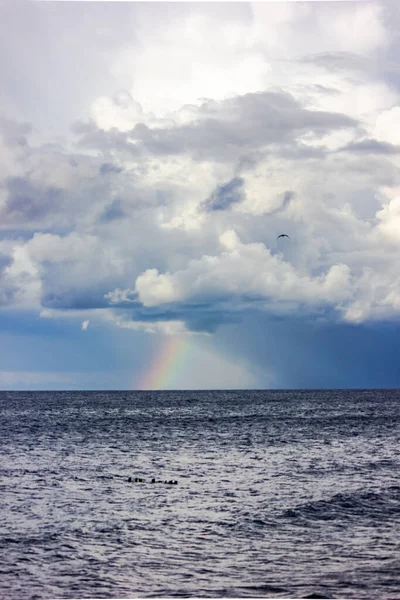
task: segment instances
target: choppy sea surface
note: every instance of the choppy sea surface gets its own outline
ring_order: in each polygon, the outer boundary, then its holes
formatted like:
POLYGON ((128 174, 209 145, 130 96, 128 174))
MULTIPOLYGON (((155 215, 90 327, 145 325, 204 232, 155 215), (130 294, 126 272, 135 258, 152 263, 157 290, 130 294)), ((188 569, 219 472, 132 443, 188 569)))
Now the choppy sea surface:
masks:
POLYGON ((85 392, 0 392, 0 598, 14 600, 32 598, 236 597, 302 598, 314 593, 318 597, 392 600, 400 598, 400 391, 381 390, 335 391, 85 392), (177 486, 163 482, 177 479, 177 486))

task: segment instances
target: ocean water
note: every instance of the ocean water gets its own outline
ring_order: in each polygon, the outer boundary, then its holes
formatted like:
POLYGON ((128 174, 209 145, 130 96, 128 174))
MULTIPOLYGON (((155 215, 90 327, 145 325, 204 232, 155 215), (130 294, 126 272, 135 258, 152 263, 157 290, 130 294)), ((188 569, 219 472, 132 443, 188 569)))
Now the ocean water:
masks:
POLYGON ((0 392, 0 597, 12 600, 35 598, 235 597, 302 598, 312 594, 323 598, 400 599, 400 391, 349 391, 72 392, 0 392), (178 480, 178 485, 164 484, 165 480, 178 480))

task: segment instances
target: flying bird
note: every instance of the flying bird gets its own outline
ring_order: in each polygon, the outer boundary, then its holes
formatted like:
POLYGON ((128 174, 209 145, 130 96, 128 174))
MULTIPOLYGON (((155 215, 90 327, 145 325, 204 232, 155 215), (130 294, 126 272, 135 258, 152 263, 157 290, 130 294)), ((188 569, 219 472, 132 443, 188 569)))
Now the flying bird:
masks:
POLYGON ((291 239, 290 236, 289 236, 286 234, 281 234, 276 238, 278 239, 282 237, 286 237, 290 239, 291 239))

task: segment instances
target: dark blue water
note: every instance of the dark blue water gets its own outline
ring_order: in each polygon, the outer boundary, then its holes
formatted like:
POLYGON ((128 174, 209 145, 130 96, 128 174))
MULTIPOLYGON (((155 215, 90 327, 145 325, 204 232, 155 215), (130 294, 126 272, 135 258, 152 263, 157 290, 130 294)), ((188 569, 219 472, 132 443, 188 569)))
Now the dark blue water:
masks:
POLYGON ((313 593, 332 598, 373 598, 381 600, 400 598, 400 391, 361 391, 176 392, 0 393, 0 598, 116 598, 164 596, 301 598, 313 593), (157 480, 177 480, 179 484, 149 483, 153 477, 157 480), (144 479, 143 483, 128 483, 128 477, 144 479))

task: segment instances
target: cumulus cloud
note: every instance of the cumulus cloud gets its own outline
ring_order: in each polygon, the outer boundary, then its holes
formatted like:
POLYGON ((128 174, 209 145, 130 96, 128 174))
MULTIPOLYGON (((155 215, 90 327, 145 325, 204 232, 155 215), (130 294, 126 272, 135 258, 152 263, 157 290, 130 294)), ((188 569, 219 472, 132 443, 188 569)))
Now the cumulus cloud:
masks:
POLYGON ((155 270, 148 270, 137 278, 135 288, 139 301, 145 306, 153 306, 161 304, 182 301, 199 301, 205 298, 237 297, 263 299, 271 302, 316 304, 323 303, 331 303, 336 306, 350 297, 350 268, 343 264, 331 266, 327 273, 314 277, 296 271, 292 265, 284 261, 279 254, 272 254, 270 250, 260 243, 242 244, 233 230, 221 234, 220 243, 226 249, 218 256, 204 256, 200 259, 191 261, 186 269, 172 274, 160 274, 155 270))

